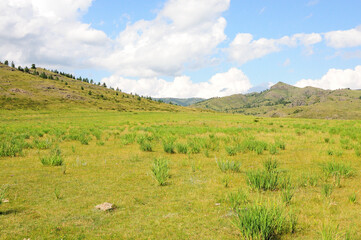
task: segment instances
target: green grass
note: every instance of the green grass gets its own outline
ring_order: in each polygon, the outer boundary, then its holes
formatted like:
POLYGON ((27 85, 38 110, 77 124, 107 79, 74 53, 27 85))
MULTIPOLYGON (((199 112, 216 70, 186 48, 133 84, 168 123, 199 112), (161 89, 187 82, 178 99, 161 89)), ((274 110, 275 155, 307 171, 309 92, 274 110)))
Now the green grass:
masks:
MULTIPOLYGON (((237 226, 237 211, 248 207, 252 208, 259 203, 268 210, 274 205, 281 208, 284 230, 271 233, 277 239, 319 239, 320 224, 328 219, 339 226, 340 232, 350 230, 354 239, 360 239, 361 217, 357 211, 361 182, 359 158, 355 153, 355 149, 343 149, 339 139, 350 139, 348 144, 358 145, 361 134, 361 121, 354 121, 260 118, 255 122, 253 116, 246 116, 210 113, 121 112, 113 111, 60 110, 54 111, 0 110, 0 142, 20 151, 0 157, 0 186, 9 185, 6 197, 10 202, 0 204, 1 239, 189 239, 242 239, 243 228, 237 226), (44 167, 39 159, 52 156, 51 149, 61 148, 62 167, 44 167), (95 210, 95 206, 108 201, 118 206, 114 211, 107 213, 95 210), (164 151, 163 142, 168 139, 174 140, 174 154, 164 151), (322 188, 324 184, 329 184, 333 190, 329 198, 323 199, 322 188), (239 146, 239 152, 231 157, 228 153, 225 146, 239 146), (341 149, 342 156, 329 156, 326 149, 341 149), (142 142, 151 144, 152 151, 144 151, 139 147, 142 142), (247 176, 254 173, 257 184, 251 184, 247 176), (342 163, 346 167, 338 166, 326 167, 328 162, 342 163), (89 138, 87 146, 81 143, 81 135, 89 138), (277 161, 271 151, 273 144, 277 149, 277 161), (222 160, 221 169, 228 169, 223 172, 214 159, 222 160), (337 177, 340 171, 341 187, 337 187, 337 177), (351 204, 350 195, 356 196, 356 204, 351 204), (257 154, 256 147, 261 146, 262 154, 257 154), (296 132, 297 128, 303 133, 299 136, 296 132), (154 160, 163 159, 167 164, 154 160), (330 141, 326 143, 323 139, 328 137, 330 141), (158 182, 155 172, 162 181, 158 182)), ((261 214, 262 209, 251 214, 261 214)))
POLYGON ((226 172, 230 171, 235 172, 240 172, 241 170, 241 163, 240 161, 226 160, 221 160, 223 159, 217 160, 216 158, 216 162, 219 168, 222 172, 226 172))
POLYGON ((50 154, 41 158, 41 163, 45 166, 59 166, 63 165, 64 160, 61 154, 61 150, 58 148, 56 148, 52 150, 50 154))
POLYGON ((245 239, 257 239, 261 240, 276 239, 285 234, 293 232, 296 224, 295 221, 291 223, 292 219, 287 215, 285 210, 283 206, 274 203, 266 204, 260 202, 246 205, 245 207, 239 208, 236 211, 237 215, 233 221, 240 231, 242 235, 245 239))
POLYGON ((155 180, 156 179, 160 186, 162 186, 166 185, 166 181, 168 180, 169 176, 169 172, 168 161, 165 159, 160 158, 156 158, 154 161, 154 162, 151 169, 154 175, 155 180))

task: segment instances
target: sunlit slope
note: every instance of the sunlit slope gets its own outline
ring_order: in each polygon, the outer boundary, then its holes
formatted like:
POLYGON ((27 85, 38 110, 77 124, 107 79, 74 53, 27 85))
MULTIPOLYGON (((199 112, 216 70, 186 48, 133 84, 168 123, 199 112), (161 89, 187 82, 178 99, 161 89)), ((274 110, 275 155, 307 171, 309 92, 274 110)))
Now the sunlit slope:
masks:
POLYGON ((30 73, 26 73, 2 64, 0 64, 0 108, 12 110, 19 109, 52 109, 56 108, 97 109, 124 111, 194 111, 194 109, 180 107, 155 101, 135 95, 128 94, 101 86, 70 78, 63 75, 39 68, 34 69, 30 69, 30 73), (49 77, 54 79, 45 79, 40 76, 43 72, 49 77), (31 74, 36 70, 40 75, 31 74))
POLYGON ((322 118, 349 119, 357 119, 361 118, 361 91, 357 90, 343 89, 331 91, 312 87, 299 88, 280 82, 265 91, 260 93, 240 94, 219 98, 214 98, 197 103, 191 106, 212 110, 236 113, 242 113, 250 115, 277 117, 282 117, 286 116, 291 117, 322 118))

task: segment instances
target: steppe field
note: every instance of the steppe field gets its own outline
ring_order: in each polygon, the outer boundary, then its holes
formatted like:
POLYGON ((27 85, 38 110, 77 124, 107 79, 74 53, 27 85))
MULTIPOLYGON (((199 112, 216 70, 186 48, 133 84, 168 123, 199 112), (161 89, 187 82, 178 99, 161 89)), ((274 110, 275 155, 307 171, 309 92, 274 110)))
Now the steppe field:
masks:
POLYGON ((360 203, 361 195, 361 120, 340 120, 261 118, 231 114, 213 113, 131 112, 71 110, 35 111, 25 110, 9 111, 1 110, 0 118, 0 239, 235 239, 361 239, 361 218, 360 203), (113 210, 99 211, 95 206, 105 202, 114 204, 113 210))

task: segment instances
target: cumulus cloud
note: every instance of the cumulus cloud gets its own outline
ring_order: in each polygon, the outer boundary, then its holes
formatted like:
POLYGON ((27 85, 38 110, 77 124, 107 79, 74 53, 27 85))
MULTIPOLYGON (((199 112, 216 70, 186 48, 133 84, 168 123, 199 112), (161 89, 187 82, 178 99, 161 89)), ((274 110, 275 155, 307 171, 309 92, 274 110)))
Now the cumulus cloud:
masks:
POLYGON ((108 78, 104 78, 102 81, 108 85, 116 88, 117 87, 123 91, 137 93, 141 95, 156 97, 173 97, 182 98, 195 97, 208 98, 217 96, 221 97, 239 93, 246 93, 252 86, 247 76, 240 70, 236 68, 232 68, 223 73, 218 73, 211 77, 207 82, 193 83, 188 76, 183 76, 175 77, 173 81, 169 82, 165 80, 154 77, 152 78, 142 78, 138 80, 134 80, 114 75, 108 78))
POLYGON ((91 5, 91 0, 69 0, 59 1, 37 0, 2 0, 0 3, 0 11, 2 14, 0 24, 0 55, 6 58, 22 63, 26 64, 34 62, 39 64, 69 66, 80 66, 90 64, 87 60, 94 55, 103 53, 104 46, 108 46, 110 41, 104 32, 93 29, 89 24, 84 24, 78 20, 79 16, 85 12, 91 5))
POLYGON ((361 25, 357 27, 352 29, 346 30, 333 31, 326 33, 325 34, 325 38, 328 46, 335 48, 344 48, 361 46, 361 25))
POLYGON ((229 0, 200 0, 196 1, 180 0, 171 0, 165 4, 164 8, 160 11, 155 19, 150 21, 141 20, 127 26, 125 30, 120 33, 116 40, 116 44, 111 54, 106 58, 95 58, 94 61, 103 63, 103 66, 109 69, 119 75, 127 76, 146 77, 153 77, 162 75, 173 76, 180 75, 185 67, 190 68, 196 68, 202 66, 208 61, 208 57, 215 53, 217 45, 226 39, 224 32, 226 21, 221 15, 229 6, 229 0))
POLYGON ((246 33, 238 33, 235 38, 230 44, 228 49, 226 50, 231 60, 236 62, 241 65, 251 60, 263 57, 271 53, 280 51, 284 46, 290 47, 305 46, 307 50, 307 54, 313 54, 312 45, 313 45, 322 41, 322 35, 315 33, 307 34, 303 33, 295 34, 291 36, 285 36, 281 38, 277 39, 270 39, 262 38, 257 40, 253 40, 252 34, 246 33))
POLYGON ((357 65, 354 69, 331 69, 320 79, 312 80, 314 79, 303 79, 297 82, 294 86, 301 87, 311 86, 325 89, 331 89, 331 90, 343 88, 361 89, 361 65, 357 65))

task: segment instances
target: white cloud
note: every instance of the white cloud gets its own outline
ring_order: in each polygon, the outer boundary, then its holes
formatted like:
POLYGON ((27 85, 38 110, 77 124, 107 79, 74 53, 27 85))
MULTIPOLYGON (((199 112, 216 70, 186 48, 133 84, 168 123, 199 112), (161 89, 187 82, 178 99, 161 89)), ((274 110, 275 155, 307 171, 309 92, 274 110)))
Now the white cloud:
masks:
POLYGON ((361 25, 357 27, 349 30, 330 31, 332 32, 325 33, 325 38, 328 46, 335 48, 344 48, 361 46, 361 25))
POLYGON ((271 53, 280 51, 284 46, 291 47, 303 46, 307 49, 307 54, 313 54, 312 45, 322 41, 322 38, 320 34, 314 33, 309 34, 301 33, 292 35, 291 37, 287 36, 277 39, 270 39, 262 38, 257 40, 253 40, 253 36, 248 33, 239 33, 231 43, 229 47, 226 51, 228 54, 230 59, 236 62, 241 65, 251 60, 263 57, 271 53))
POLYGON ((180 98, 197 97, 208 98, 217 96, 221 97, 239 93, 246 93, 252 86, 247 76, 240 70, 236 68, 231 68, 227 72, 215 74, 207 82, 193 83, 188 76, 175 77, 173 82, 168 82, 162 79, 159 79, 155 77, 151 78, 144 78, 137 80, 128 79, 123 77, 114 75, 108 78, 104 78, 102 81, 108 85, 116 88, 117 87, 123 91, 137 93, 141 95, 156 97, 175 97, 180 98))
POLYGON ((171 0, 165 4, 164 8, 160 11, 155 19, 150 21, 141 20, 127 26, 125 30, 120 33, 117 39, 112 53, 106 58, 96 58, 92 60, 95 62, 102 62, 103 66, 113 71, 118 75, 140 77, 153 77, 163 75, 173 76, 180 75, 185 67, 190 68, 197 68, 203 65, 211 55, 215 53, 217 45, 226 39, 224 32, 226 21, 221 15, 229 6, 229 0, 200 0, 196 1, 180 0, 171 0))
POLYGON ((39 64, 69 66, 77 67, 89 64, 88 59, 94 55, 103 53, 104 46, 109 46, 110 42, 105 33, 94 29, 88 24, 81 23, 78 19, 91 5, 92 0, 67 0, 59 1, 37 0, 1 0, 0 5, 1 18, 0 25, 0 55, 5 58, 13 60, 17 63, 28 64, 33 62, 39 64))
POLYGON ((354 70, 352 69, 344 69, 346 70, 338 69, 331 69, 320 79, 313 80, 311 79, 303 79, 297 82, 294 86, 301 87, 311 86, 326 89, 331 89, 331 90, 343 88, 361 89, 361 65, 357 65, 354 70))

